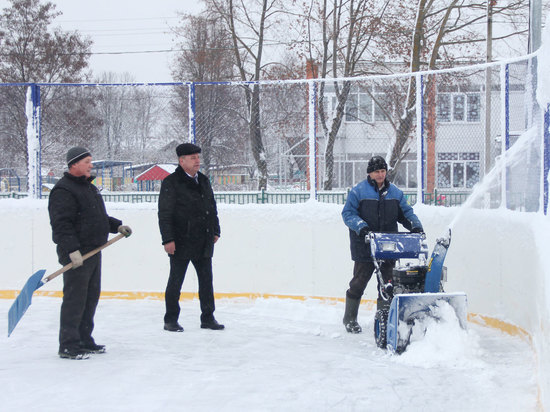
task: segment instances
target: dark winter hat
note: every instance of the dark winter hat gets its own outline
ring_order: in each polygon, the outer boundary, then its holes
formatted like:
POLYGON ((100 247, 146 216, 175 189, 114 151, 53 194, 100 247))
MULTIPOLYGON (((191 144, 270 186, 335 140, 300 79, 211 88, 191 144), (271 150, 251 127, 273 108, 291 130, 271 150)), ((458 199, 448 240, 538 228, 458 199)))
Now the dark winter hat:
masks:
POLYGON ((186 155, 196 154, 197 153, 201 153, 201 148, 198 146, 194 144, 190 143, 185 143, 178 145, 176 148, 176 152, 178 157, 186 155))
POLYGON ((387 170, 388 169, 387 164, 383 157, 379 156, 374 156, 369 160, 367 168, 367 173, 370 173, 374 171, 383 169, 387 170))
POLYGON ((91 154, 88 149, 87 149, 83 147, 74 147, 68 150, 66 158, 67 159, 67 163, 69 167, 73 164, 77 162, 86 157, 91 156, 91 154))

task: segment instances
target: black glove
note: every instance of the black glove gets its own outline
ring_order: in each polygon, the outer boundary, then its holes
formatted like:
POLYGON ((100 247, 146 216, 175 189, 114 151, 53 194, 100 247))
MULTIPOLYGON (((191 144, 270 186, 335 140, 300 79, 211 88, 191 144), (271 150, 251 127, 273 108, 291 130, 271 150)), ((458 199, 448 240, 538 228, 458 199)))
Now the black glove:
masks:
POLYGON ((414 227, 409 231, 412 233, 422 233, 424 232, 422 227, 414 227))
POLYGON ((360 229, 359 236, 363 238, 366 238, 370 232, 368 227, 366 226, 360 229))

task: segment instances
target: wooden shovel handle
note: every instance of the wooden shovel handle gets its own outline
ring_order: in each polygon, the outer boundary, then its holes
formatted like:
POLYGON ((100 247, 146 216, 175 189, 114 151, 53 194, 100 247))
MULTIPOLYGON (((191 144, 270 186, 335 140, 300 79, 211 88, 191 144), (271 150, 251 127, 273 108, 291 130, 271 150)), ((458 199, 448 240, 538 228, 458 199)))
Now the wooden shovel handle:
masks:
MULTIPOLYGON (((102 250, 107 247, 126 236, 122 234, 119 234, 101 246, 83 255, 83 260, 85 260, 101 251, 102 250)), ((41 282, 46 283, 50 281, 61 274, 67 271, 73 267, 73 263, 69 263, 60 269, 41 280, 43 281, 41 282)))

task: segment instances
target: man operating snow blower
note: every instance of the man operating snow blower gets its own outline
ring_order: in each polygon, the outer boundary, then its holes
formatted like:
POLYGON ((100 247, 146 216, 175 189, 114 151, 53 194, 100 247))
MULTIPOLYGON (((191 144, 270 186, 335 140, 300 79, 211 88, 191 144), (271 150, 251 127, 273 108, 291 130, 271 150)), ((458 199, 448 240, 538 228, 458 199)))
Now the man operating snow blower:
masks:
MULTIPOLYGON (((369 232, 398 232, 398 223, 402 224, 406 229, 414 233, 419 233, 423 232, 422 224, 406 200, 402 191, 386 179, 387 169, 387 162, 380 156, 374 156, 369 160, 367 168, 368 177, 353 188, 350 192, 342 212, 343 220, 349 229, 351 256, 354 262, 353 277, 349 284, 349 288, 346 293, 346 304, 343 322, 348 333, 361 333, 362 329, 357 320, 357 316, 361 298, 375 269, 368 239, 369 232)), ((382 263, 380 270, 385 283, 391 278, 395 261, 387 260, 382 263)), ((382 302, 379 289, 378 304, 382 302)))

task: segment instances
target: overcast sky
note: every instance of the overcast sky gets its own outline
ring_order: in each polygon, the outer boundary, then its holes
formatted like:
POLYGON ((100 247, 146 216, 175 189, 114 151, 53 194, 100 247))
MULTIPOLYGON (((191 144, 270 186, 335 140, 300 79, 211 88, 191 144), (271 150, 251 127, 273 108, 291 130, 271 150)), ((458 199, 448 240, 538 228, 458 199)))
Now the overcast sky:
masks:
MULTIPOLYGON (((51 0, 63 14, 55 20, 54 25, 58 25, 67 30, 78 30, 83 34, 91 37, 94 42, 92 50, 93 54, 90 60, 91 67, 95 75, 105 71, 120 73, 129 72, 135 82, 168 82, 172 81, 168 65, 176 53, 165 51, 176 48, 173 34, 170 29, 179 23, 178 11, 195 14, 203 8, 199 0, 67 0, 51 0)), ((0 0, 3 9, 8 2, 4 0, 0 0)))

